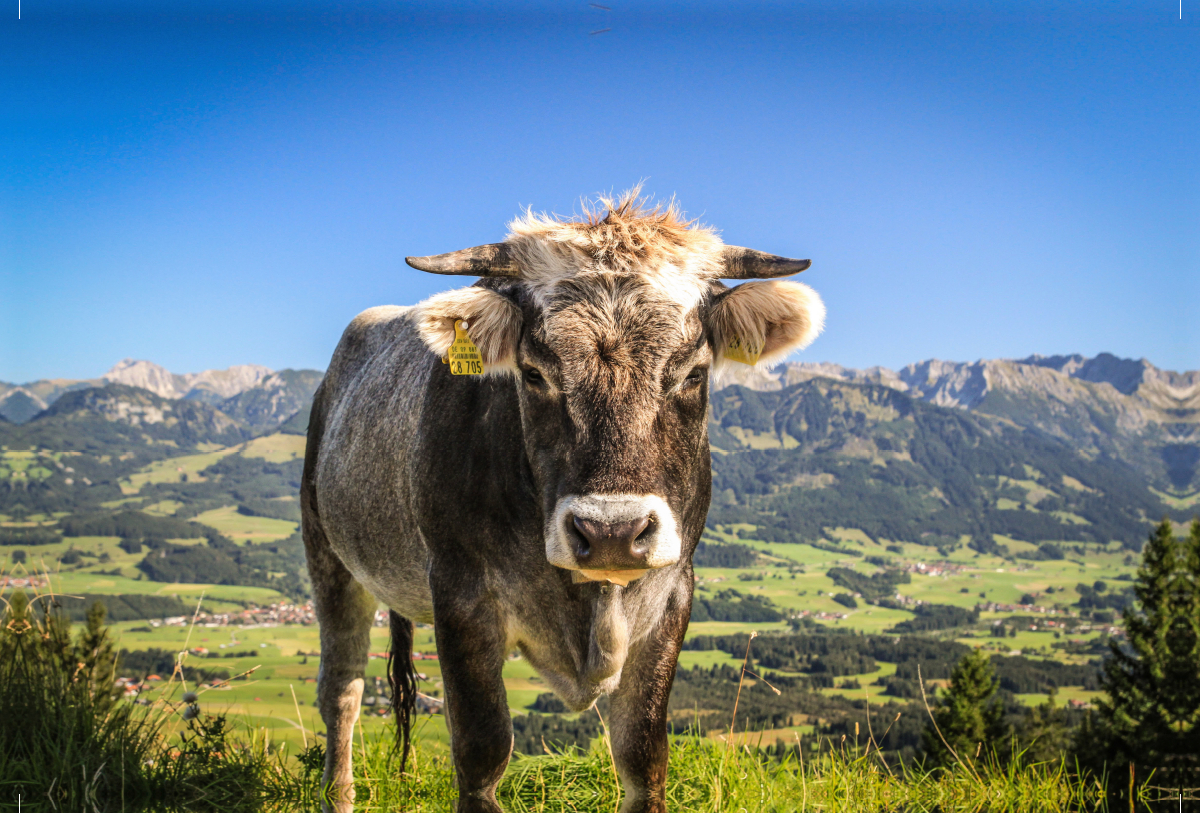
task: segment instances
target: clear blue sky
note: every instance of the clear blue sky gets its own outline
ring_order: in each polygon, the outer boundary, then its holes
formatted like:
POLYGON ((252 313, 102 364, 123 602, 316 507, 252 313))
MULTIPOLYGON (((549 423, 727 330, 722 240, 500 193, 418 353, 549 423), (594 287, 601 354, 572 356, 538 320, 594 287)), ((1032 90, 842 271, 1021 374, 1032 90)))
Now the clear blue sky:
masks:
POLYGON ((498 240, 520 206, 570 213, 582 196, 646 181, 645 188, 719 228, 728 242, 814 260, 802 279, 823 294, 830 312, 826 332, 800 359, 896 367, 928 357, 961 360, 1104 350, 1174 369, 1200 368, 1200 1, 1162 2, 905 1, 756 3, 598 0, 609 12, 583 2, 430 4, 227 0, 21 0, 6 0, 0 27, 0 380, 96 376, 122 357, 148 358, 180 373, 240 363, 323 368, 347 320, 373 304, 410 303, 465 280, 430 277, 405 267, 402 258, 498 240))

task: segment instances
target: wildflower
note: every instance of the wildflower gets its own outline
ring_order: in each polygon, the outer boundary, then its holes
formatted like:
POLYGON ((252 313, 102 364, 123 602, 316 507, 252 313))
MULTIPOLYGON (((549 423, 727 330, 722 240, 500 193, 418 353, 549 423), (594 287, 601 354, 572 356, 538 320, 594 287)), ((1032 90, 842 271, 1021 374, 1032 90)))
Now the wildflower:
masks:
POLYGON ((182 700, 184 703, 193 704, 198 700, 198 696, 196 692, 192 691, 188 691, 182 696, 182 700))
POLYGON ((184 711, 182 717, 184 721, 189 721, 198 717, 200 713, 199 707, 194 704, 190 704, 184 711))

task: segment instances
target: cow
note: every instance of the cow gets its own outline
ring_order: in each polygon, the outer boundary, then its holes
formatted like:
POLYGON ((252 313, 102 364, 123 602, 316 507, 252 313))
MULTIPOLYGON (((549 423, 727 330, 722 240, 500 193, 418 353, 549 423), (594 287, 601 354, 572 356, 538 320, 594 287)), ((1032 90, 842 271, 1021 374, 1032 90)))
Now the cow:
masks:
POLYGON ((705 524, 712 489, 707 417, 709 377, 728 363, 772 361, 810 343, 822 328, 825 307, 813 289, 776 278, 803 271, 811 263, 724 244, 712 229, 685 219, 675 204, 653 206, 633 193, 586 207, 584 216, 570 219, 526 211, 512 222, 505 241, 434 256, 406 258, 408 265, 425 272, 480 277, 472 285, 432 296, 413 307, 372 307, 347 327, 313 400, 301 490, 303 534, 320 630, 319 709, 327 730, 323 783, 332 809, 350 810, 352 729, 360 708, 371 628, 379 602, 390 608, 391 646, 390 682, 405 756, 417 689, 412 663, 414 622, 433 623, 461 813, 497 813, 496 789, 511 755, 513 740, 502 670, 508 654, 518 650, 572 710, 583 711, 607 694, 612 755, 623 787, 623 813, 663 811, 668 757, 667 703, 690 614, 693 584, 692 555, 705 524), (759 280, 728 287, 719 280, 759 280))

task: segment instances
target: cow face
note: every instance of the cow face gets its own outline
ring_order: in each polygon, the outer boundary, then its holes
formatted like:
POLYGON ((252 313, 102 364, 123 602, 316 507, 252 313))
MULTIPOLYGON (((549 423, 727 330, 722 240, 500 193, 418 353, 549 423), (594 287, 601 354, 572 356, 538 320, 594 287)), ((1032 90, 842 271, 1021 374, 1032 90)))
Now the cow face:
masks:
POLYGON ((823 305, 810 288, 793 282, 749 282, 731 289, 718 282, 718 277, 770 276, 802 270, 808 261, 790 261, 723 246, 710 231, 683 222, 673 209, 647 211, 625 201, 582 223, 530 216, 514 223, 508 242, 435 258, 409 259, 418 268, 455 258, 476 275, 493 266, 504 270, 468 288, 437 295, 419 306, 418 321, 423 338, 434 353, 444 354, 453 340, 455 322, 461 320, 483 356, 488 373, 512 376, 520 400, 524 449, 542 500, 545 553, 550 564, 576 572, 576 580, 604 580, 624 584, 652 569, 672 565, 695 545, 708 511, 711 477, 706 423, 709 376, 727 362, 724 356, 734 338, 761 351, 760 359, 778 358, 814 339, 823 322, 823 305))

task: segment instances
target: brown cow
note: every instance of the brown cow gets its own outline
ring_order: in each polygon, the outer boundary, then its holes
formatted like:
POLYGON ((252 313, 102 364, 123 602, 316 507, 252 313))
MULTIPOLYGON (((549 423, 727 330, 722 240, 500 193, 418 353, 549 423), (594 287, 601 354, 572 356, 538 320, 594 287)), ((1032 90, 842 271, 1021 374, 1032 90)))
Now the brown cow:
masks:
POLYGON ((391 608, 394 692, 405 748, 416 689, 411 663, 412 620, 435 624, 459 794, 458 811, 500 811, 494 793, 512 752, 512 731, 501 672, 507 654, 517 648, 573 710, 587 709, 603 694, 610 695, 612 751, 626 793, 621 811, 663 811, 667 764, 667 702, 692 602, 692 554, 705 523, 712 485, 706 419, 709 375, 726 363, 777 359, 813 340, 821 328, 825 308, 813 290, 795 282, 759 281, 728 288, 718 280, 780 277, 804 270, 810 264, 725 245, 711 230, 684 221, 674 207, 648 209, 629 195, 576 222, 528 213, 513 223, 505 242, 407 262, 426 272, 482 276, 474 285, 437 295, 414 307, 378 307, 360 314, 345 332, 314 400, 302 489, 303 529, 321 633, 319 707, 328 730, 325 782, 334 787, 337 808, 349 810, 352 725, 359 711, 372 617, 378 601, 391 608))

